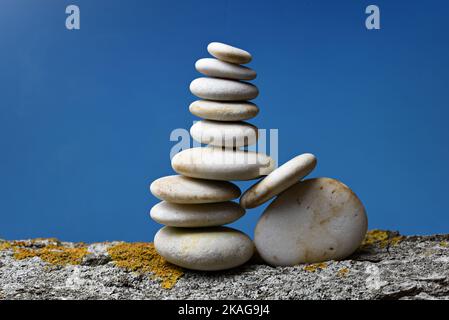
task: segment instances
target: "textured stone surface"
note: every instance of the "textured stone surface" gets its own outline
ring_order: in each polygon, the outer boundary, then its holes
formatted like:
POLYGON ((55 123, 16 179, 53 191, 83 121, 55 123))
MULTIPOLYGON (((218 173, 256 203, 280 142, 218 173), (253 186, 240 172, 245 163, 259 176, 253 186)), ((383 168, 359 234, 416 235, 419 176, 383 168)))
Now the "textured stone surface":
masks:
MULTIPOLYGON (((215 272, 211 273, 186 271, 171 289, 161 288, 161 280, 151 274, 132 272, 116 266, 115 262, 108 257, 108 248, 118 243, 95 244, 87 246, 89 253, 80 264, 54 265, 44 261, 39 257, 23 258, 19 260, 14 257, 14 251, 9 243, 0 242, 0 299, 254 299, 449 299, 449 235, 399 237, 393 233, 377 232, 370 237, 368 243, 347 260, 337 262, 333 261, 322 264, 302 265, 291 267, 274 267, 258 264, 257 258, 239 268, 223 272, 215 272)), ((43 240, 33 242, 33 247, 44 246, 43 240)), ((62 243, 65 247, 76 245, 62 243)))

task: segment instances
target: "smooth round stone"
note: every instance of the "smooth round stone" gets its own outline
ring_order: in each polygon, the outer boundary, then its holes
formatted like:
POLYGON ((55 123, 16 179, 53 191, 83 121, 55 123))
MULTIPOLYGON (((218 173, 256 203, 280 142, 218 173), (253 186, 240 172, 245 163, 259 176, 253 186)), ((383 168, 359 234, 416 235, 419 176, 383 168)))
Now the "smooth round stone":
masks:
POLYGON ((313 154, 307 153, 298 156, 292 159, 278 168, 276 169, 267 176, 247 190, 240 199, 241 206, 245 208, 254 208, 261 205, 290 187, 309 174, 315 167, 317 162, 316 158, 313 154))
POLYGON ((205 75, 213 77, 230 79, 241 80, 250 80, 255 79, 257 75, 255 71, 247 67, 237 65, 232 63, 226 62, 211 58, 204 58, 199 60, 195 63, 195 67, 197 71, 205 75))
POLYGON ((152 219, 161 224, 174 227, 205 227, 218 226, 230 223, 238 219, 244 215, 245 211, 241 206, 234 202, 229 201, 218 203, 192 204, 177 204, 163 201, 153 206, 150 212, 150 215, 152 219))
POLYGON ((257 144, 258 134, 258 128, 246 122, 222 122, 206 120, 196 122, 191 128, 190 131, 192 138, 201 143, 213 146, 221 146, 229 148, 235 148, 257 144))
POLYGON ((217 42, 213 42, 208 45, 207 49, 210 54, 216 58, 220 60, 236 64, 244 64, 248 63, 253 59, 250 53, 242 49, 237 48, 223 43, 217 42))
POLYGON ((277 266, 290 266, 302 263, 314 263, 323 261, 344 259, 353 253, 360 245, 365 236, 367 229, 367 218, 363 204, 353 192, 344 184, 336 180, 328 178, 319 178, 302 181, 292 186, 277 197, 266 209, 257 224, 255 232, 255 243, 258 251, 263 259, 269 264, 277 266))
POLYGON ((231 181, 232 180, 248 180, 255 179, 261 176, 266 175, 273 171, 275 164, 274 160, 270 157, 264 154, 250 151, 216 148, 212 147, 200 147, 183 150, 174 156, 171 163, 172 167, 177 173, 194 178, 231 181))
POLYGON ((186 228, 164 227, 157 232, 154 239, 154 243, 156 251, 169 262, 182 267, 195 270, 210 271, 224 270, 240 266, 249 260, 253 254, 254 250, 254 245, 248 236, 241 232, 231 228, 223 227, 201 228, 192 229, 186 228))
POLYGON ((151 193, 158 198, 173 203, 187 204, 208 203, 221 202, 231 200, 239 197, 241 193, 240 189, 233 183, 225 181, 217 181, 200 179, 196 179, 178 175, 173 175, 160 178, 154 181, 150 186, 151 193))
POLYGON ((215 78, 211 78, 201 77, 203 78, 198 78, 192 81, 190 85, 190 91, 195 95, 203 99, 223 101, 235 101, 250 100, 256 98, 259 92, 256 86, 249 83, 233 80, 215 78))
POLYGON ((191 103, 189 107, 190 112, 195 115, 202 118, 210 120, 225 121, 236 121, 247 120, 252 118, 256 116, 259 112, 259 108, 255 104, 248 102, 222 102, 206 100, 198 100, 191 103))

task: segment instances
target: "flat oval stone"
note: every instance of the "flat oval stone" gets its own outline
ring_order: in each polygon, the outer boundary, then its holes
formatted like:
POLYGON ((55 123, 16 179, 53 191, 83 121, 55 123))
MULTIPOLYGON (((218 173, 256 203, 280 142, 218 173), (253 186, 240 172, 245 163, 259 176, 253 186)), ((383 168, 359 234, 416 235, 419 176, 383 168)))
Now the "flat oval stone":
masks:
POLYGON ((303 263, 313 263, 331 260, 340 260, 349 256, 359 247, 365 236, 367 229, 367 216, 363 205, 356 195, 344 184, 336 180, 328 178, 316 178, 302 181, 292 186, 277 197, 267 208, 258 222, 255 231, 255 244, 260 255, 267 263, 277 266, 290 266, 303 263))
POLYGON ((248 102, 224 102, 205 100, 198 100, 191 103, 189 107, 190 112, 195 115, 202 118, 210 120, 225 121, 236 121, 247 120, 252 118, 256 116, 259 112, 259 108, 255 104, 248 102))
POLYGON ((272 198, 290 187, 309 174, 315 167, 317 162, 316 158, 313 154, 308 153, 297 156, 278 168, 276 169, 267 176, 247 190, 240 199, 241 206, 245 208, 254 208, 268 201, 272 198))
POLYGON ((199 228, 192 229, 186 228, 164 227, 157 232, 154 239, 154 245, 157 252, 169 262, 188 269, 207 271, 213 271, 229 269, 242 265, 250 259, 254 251, 254 245, 248 236, 237 230, 225 227, 199 228))
POLYGON ((205 75, 213 77, 230 79, 241 80, 250 80, 255 79, 257 75, 255 71, 247 67, 237 65, 232 63, 226 62, 211 58, 204 58, 199 60, 195 63, 195 67, 197 71, 205 75))
POLYGON ((252 85, 252 84, 240 81, 224 79, 201 77, 203 78, 198 78, 192 81, 190 85, 190 91, 195 95, 203 99, 223 101, 235 101, 250 100, 256 98, 259 92, 256 86, 252 85))
POLYGON ((208 45, 207 49, 210 54, 216 58, 220 60, 236 64, 244 64, 248 63, 253 59, 250 53, 242 49, 237 48, 223 43, 217 42, 213 42, 208 45))
POLYGON ((216 148, 212 147, 200 147, 183 150, 174 156, 171 163, 172 167, 177 173, 194 178, 231 181, 232 180, 248 180, 255 179, 261 176, 266 175, 273 171, 275 164, 274 160, 270 157, 264 154, 250 151, 216 148))
POLYGON ((229 148, 235 148, 257 144, 258 134, 258 128, 246 122, 222 122, 206 120, 196 122, 191 128, 190 131, 192 138, 201 143, 213 146, 221 146, 229 148))
POLYGON ((206 203, 210 203, 228 201, 239 197, 241 193, 240 189, 233 183, 225 181, 217 181, 191 178, 179 175, 173 175, 160 178, 154 181, 150 186, 151 193, 158 198, 173 203, 187 204, 206 203))
POLYGON ((241 206, 234 202, 229 201, 218 203, 192 204, 177 204, 163 201, 153 206, 150 213, 151 218, 157 222, 168 226, 179 227, 205 227, 218 226, 230 223, 238 219, 244 215, 245 211, 241 206))

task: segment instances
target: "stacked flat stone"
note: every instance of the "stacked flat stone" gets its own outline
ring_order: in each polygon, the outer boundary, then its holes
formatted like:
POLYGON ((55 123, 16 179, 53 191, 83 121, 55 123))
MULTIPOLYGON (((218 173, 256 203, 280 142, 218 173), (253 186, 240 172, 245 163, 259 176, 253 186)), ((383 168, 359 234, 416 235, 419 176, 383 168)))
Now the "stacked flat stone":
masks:
POLYGON ((151 208, 150 216, 157 222, 166 225, 155 234, 154 244, 158 253, 171 263, 190 269, 201 270, 222 270, 238 266, 249 260, 254 252, 254 245, 250 238, 240 231, 222 226, 235 221, 244 215, 245 211, 242 206, 232 201, 240 196, 241 190, 230 181, 255 179, 268 174, 274 169, 274 160, 266 155, 241 149, 257 142, 258 132, 256 127, 243 121, 254 117, 260 112, 256 105, 247 101, 256 98, 258 94, 257 87, 242 80, 252 80, 257 76, 255 71, 242 65, 250 62, 252 58, 248 52, 225 44, 215 42, 210 44, 207 49, 214 58, 206 58, 198 60, 195 65, 197 71, 207 76, 193 80, 189 87, 192 93, 202 99, 192 103, 189 108, 191 113, 204 119, 195 123, 190 130, 191 137, 205 146, 183 150, 172 158, 172 167, 179 175, 163 177, 153 182, 150 187, 152 194, 163 201, 151 208))

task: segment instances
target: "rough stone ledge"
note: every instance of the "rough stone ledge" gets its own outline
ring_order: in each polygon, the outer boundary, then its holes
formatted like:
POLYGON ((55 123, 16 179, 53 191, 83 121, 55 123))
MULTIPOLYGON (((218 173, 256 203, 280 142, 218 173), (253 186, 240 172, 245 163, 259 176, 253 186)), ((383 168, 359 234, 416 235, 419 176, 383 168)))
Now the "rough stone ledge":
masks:
POLYGON ((414 236, 404 237, 394 232, 376 230, 369 232, 363 246, 348 260, 290 267, 271 267, 263 264, 256 257, 248 264, 230 271, 208 273, 183 270, 167 263, 155 253, 153 245, 146 243, 129 244, 118 242, 88 244, 59 242, 55 239, 39 239, 20 241, 0 241, 0 299, 449 299, 449 235, 414 236))

